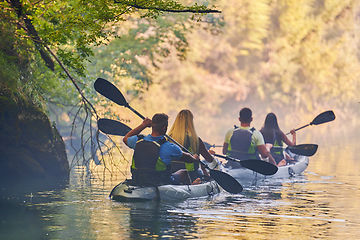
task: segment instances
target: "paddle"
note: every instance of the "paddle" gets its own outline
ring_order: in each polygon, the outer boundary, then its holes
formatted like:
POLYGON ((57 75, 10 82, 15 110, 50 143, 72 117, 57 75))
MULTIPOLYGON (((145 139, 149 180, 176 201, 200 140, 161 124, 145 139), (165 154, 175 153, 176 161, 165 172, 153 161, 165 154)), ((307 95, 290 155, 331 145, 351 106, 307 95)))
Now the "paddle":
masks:
MULTIPOLYGON (((316 117, 315 117, 313 121, 308 124, 294 130, 297 131, 308 126, 313 125, 317 125, 332 121, 335 119, 335 115, 333 111, 331 110, 327 111, 326 111, 320 114, 316 117)), ((286 135, 290 134, 290 132, 286 134, 286 135)))
MULTIPOLYGON (((302 155, 305 156, 312 156, 317 152, 318 146, 317 144, 301 144, 299 145, 289 146, 285 148, 285 149, 290 151, 296 154, 302 155)), ((278 149, 283 149, 283 147, 279 146, 274 146, 271 148, 278 149)))
POLYGON ((241 166, 249 169, 264 175, 272 175, 274 174, 278 171, 278 167, 268 162, 260 160, 252 159, 245 160, 241 160, 228 156, 225 155, 213 154, 217 157, 223 158, 227 160, 234 161, 240 163, 241 166))
POLYGON ((130 130, 131 132, 131 128, 124 124, 115 120, 107 119, 102 118, 97 121, 98 127, 101 131, 107 134, 117 135, 121 136, 125 136, 130 130))
MULTIPOLYGON (((131 110, 142 119, 146 118, 143 116, 129 105, 120 91, 113 84, 102 78, 99 78, 95 81, 94 86, 95 90, 104 96, 121 106, 125 106, 131 110)), ((204 165, 210 172, 210 176, 225 190, 230 193, 235 193, 233 194, 239 193, 244 189, 239 182, 227 173, 212 169, 211 169, 205 164, 200 161, 200 163, 204 165)), ((184 147, 169 136, 165 134, 165 136, 177 145, 184 151, 188 153, 193 154, 189 150, 184 147)))
POLYGON ((98 78, 95 82, 94 85, 95 90, 110 100, 111 100, 121 106, 127 107, 128 108, 141 118, 144 119, 146 118, 143 116, 129 105, 120 91, 113 84, 106 80, 102 78, 98 78))
POLYGON ((204 142, 204 144, 207 150, 208 150, 212 147, 215 147, 213 148, 218 147, 224 147, 220 145, 216 145, 214 144, 212 145, 206 142, 204 142))
MULTIPOLYGON (((259 161, 255 159, 241 160, 227 156, 216 154, 215 155, 215 156, 240 163, 242 167, 244 167, 264 175, 272 175, 276 173, 278 169, 277 166, 274 165, 268 162, 263 161, 259 162, 259 161)), ((223 146, 213 144, 213 145, 210 144, 206 142, 204 142, 206 148, 208 149, 212 147, 221 147, 223 146)))

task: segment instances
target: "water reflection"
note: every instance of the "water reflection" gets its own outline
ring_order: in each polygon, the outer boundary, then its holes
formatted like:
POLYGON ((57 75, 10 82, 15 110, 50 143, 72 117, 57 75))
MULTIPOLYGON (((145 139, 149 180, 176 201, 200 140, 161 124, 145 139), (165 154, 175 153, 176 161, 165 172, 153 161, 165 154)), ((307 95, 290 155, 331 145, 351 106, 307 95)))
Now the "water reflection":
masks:
MULTIPOLYGON (((300 178, 274 181, 264 181, 255 185, 245 186, 243 193, 235 195, 224 193, 209 197, 178 202, 169 202, 121 203, 110 200, 107 196, 112 186, 96 185, 71 187, 61 190, 38 192, 32 196, 32 200, 21 204, 17 203, 13 204, 9 203, 1 205, 1 216, 2 224, 1 239, 67 239, 156 239, 179 238, 195 238, 210 239, 214 237, 255 239, 260 238, 307 238, 322 238, 326 237, 340 239, 351 238, 358 232, 359 222, 356 214, 344 208, 351 200, 343 195, 348 191, 353 191, 353 186, 334 181, 336 177, 325 177, 309 174, 300 178)), ((355 204, 350 210, 360 210, 355 204)), ((355 191, 355 197, 360 191, 355 191)))
POLYGON ((304 239, 322 237, 331 229, 345 228, 347 224, 346 220, 332 213, 333 209, 329 204, 313 199, 314 193, 308 191, 305 186, 310 183, 304 179, 300 185, 298 181, 286 183, 279 191, 274 193, 275 189, 270 186, 263 188, 258 192, 254 188, 246 189, 243 196, 219 196, 213 204, 207 204, 206 208, 182 208, 171 210, 171 212, 192 216, 198 218, 198 225, 203 225, 204 231, 204 236, 210 236, 215 233, 218 236, 229 237, 230 233, 232 237, 239 236, 245 237, 249 239, 263 238, 264 237, 285 239, 289 238, 304 239))
POLYGON ((168 205, 163 203, 148 202, 144 203, 134 203, 116 204, 112 206, 113 211, 118 212, 120 211, 127 216, 125 223, 124 220, 123 215, 120 215, 118 221, 122 227, 124 223, 127 227, 127 231, 121 235, 124 237, 131 239, 144 239, 148 238, 155 239, 161 239, 171 237, 182 236, 184 233, 184 229, 190 229, 195 226, 196 220, 192 217, 175 214, 168 211, 168 205))
POLYGON ((234 195, 223 193, 214 196, 177 202, 118 203, 109 199, 108 194, 118 181, 101 181, 97 178, 83 179, 73 175, 67 188, 32 192, 28 190, 0 199, 0 239, 171 239, 195 238, 208 239, 220 238, 230 239, 356 239, 360 232, 360 221, 358 217, 360 192, 359 188, 360 178, 360 164, 355 157, 355 142, 351 141, 331 146, 321 145, 318 154, 310 159, 310 164, 304 176, 278 180, 270 179, 244 184, 244 192, 234 195))

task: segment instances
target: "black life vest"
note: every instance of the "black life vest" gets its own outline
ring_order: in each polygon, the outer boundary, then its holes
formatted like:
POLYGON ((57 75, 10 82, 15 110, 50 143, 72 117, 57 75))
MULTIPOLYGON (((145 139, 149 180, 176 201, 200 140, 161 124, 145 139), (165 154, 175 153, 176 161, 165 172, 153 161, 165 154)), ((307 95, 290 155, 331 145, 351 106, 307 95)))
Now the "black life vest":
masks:
POLYGON ((159 153, 162 144, 166 142, 166 138, 162 138, 156 141, 145 141, 143 135, 138 135, 138 140, 135 147, 134 152, 131 169, 132 177, 132 182, 137 185, 144 186, 155 186, 170 183, 171 169, 170 164, 168 167, 161 159, 159 153))
MULTIPOLYGON (((255 159, 260 159, 257 147, 252 144, 252 136, 255 130, 255 128, 251 128, 250 131, 241 129, 236 127, 235 128, 235 129, 228 145, 227 154, 227 155, 240 160, 255 159)), ((230 166, 233 168, 239 168, 242 166, 238 163, 233 161, 229 161, 226 166, 230 166)))
MULTIPOLYGON (((268 133, 269 132, 260 131, 263 135, 265 143, 269 143, 273 145, 274 146, 278 146, 283 147, 283 143, 284 143, 281 136, 281 133, 276 133, 275 131, 268 133)), ((271 148, 270 152, 276 163, 278 164, 284 157, 283 149, 281 149, 271 148)))

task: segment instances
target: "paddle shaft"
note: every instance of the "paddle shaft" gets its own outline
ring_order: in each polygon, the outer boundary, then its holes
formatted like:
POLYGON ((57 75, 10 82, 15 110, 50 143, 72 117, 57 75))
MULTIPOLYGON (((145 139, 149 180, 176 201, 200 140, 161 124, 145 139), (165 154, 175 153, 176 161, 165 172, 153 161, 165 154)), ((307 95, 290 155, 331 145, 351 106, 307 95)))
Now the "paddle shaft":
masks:
MULTIPOLYGON (((322 124, 327 122, 332 121, 335 119, 335 115, 333 111, 329 110, 330 111, 326 111, 320 114, 316 117, 315 117, 313 121, 308 124, 294 130, 297 131, 311 125, 317 125, 322 124)), ((290 132, 286 134, 287 135, 291 134, 290 133, 290 132)))
POLYGON ((233 158, 229 156, 220 155, 218 154, 214 154, 214 156, 226 159, 226 160, 230 160, 240 163, 241 161, 241 160, 233 158))
POLYGON ((218 145, 212 144, 214 145, 209 145, 210 149, 211 147, 215 148, 218 147, 224 147, 222 145, 218 145))
POLYGON ((127 107, 128 108, 141 118, 144 120, 146 118, 144 116, 139 113, 139 112, 134 109, 128 104, 124 107, 127 107))
MULTIPOLYGON (((295 129, 295 131, 297 131, 306 127, 310 126, 312 124, 308 124, 306 125, 305 125, 299 128, 295 129)), ((288 132, 288 133, 285 134, 288 135, 292 132, 288 132)))
MULTIPOLYGON (((295 129, 295 131, 297 131, 304 128, 308 126, 310 126, 310 124, 306 124, 308 125, 305 125, 299 128, 295 129)), ((287 135, 291 133, 290 132, 288 133, 287 134, 287 135)))

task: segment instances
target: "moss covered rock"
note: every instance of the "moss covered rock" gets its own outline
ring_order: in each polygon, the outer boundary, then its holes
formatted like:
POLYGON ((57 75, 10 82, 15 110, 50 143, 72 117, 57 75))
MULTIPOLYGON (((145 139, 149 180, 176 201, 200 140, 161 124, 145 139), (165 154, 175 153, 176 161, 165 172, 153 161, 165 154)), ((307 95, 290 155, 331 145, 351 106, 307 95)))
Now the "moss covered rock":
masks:
POLYGON ((47 116, 37 107, 23 99, 2 95, 0 97, 0 186, 5 187, 23 183, 36 183, 54 186, 58 184, 62 185, 68 181, 69 177, 69 166, 65 149, 65 145, 55 126, 52 126, 47 116))

